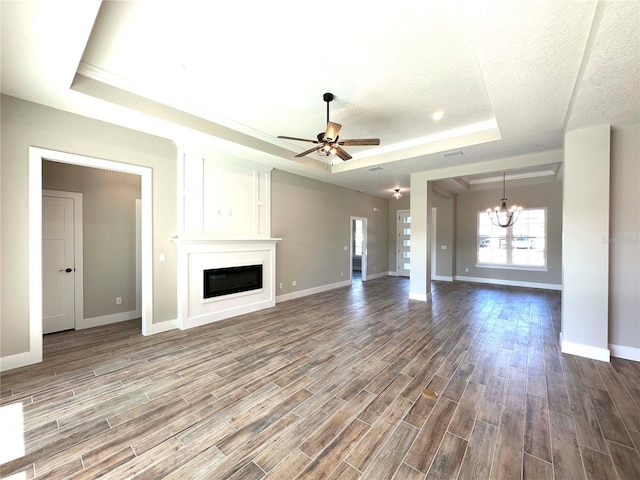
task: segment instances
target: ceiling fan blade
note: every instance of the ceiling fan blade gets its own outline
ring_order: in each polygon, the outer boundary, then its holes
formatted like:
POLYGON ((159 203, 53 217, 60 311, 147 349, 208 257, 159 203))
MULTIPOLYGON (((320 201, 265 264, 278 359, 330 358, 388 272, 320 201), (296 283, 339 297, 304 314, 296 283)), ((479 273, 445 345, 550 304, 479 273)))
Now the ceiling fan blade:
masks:
POLYGON ((329 122, 328 121, 326 130, 324 136, 325 141, 335 141, 341 128, 341 125, 333 122, 329 122))
MULTIPOLYGON (((295 157, 302 157, 308 154, 318 150, 323 147, 322 146, 322 145, 318 146, 315 146, 312 148, 299 154, 295 155, 295 157)), ((315 143, 317 143, 316 141, 315 143)))
POLYGON ((319 143, 317 140, 305 139, 293 137, 283 136, 278 136, 277 138, 300 141, 315 143, 319 143))
POLYGON ((380 138, 372 138, 370 139, 350 139, 340 140, 338 143, 339 145, 354 146, 380 145, 380 138))
POLYGON ((340 157, 343 160, 348 160, 352 158, 345 150, 340 147, 341 146, 336 145, 335 147, 336 151, 336 155, 340 157))

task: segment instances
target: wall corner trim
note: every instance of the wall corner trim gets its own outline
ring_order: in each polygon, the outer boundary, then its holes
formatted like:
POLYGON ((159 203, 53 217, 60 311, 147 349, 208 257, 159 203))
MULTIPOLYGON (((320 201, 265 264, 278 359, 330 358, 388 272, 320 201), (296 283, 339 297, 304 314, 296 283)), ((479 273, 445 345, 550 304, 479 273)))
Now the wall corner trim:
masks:
POLYGON ((610 362, 610 350, 593 346, 564 341, 562 332, 560 332, 559 339, 562 353, 564 353, 597 360, 606 362, 610 362))

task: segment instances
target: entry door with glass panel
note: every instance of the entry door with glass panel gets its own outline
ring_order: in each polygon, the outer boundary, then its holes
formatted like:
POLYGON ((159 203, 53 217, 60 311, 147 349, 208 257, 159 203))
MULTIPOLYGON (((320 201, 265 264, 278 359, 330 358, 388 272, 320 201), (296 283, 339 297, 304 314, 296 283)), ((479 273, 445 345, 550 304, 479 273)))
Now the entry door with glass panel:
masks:
POLYGON ((411 221, 410 210, 399 210, 397 214, 397 273, 401 276, 410 276, 410 227, 411 221))

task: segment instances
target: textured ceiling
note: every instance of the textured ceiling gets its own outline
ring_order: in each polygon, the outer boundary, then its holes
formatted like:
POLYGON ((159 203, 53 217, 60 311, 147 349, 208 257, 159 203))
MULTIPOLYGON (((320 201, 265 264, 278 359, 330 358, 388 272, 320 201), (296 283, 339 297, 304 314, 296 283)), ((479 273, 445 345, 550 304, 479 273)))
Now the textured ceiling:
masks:
MULTIPOLYGON (((173 139, 186 141, 357 190, 387 197, 395 186, 408 188, 410 173, 459 166, 464 177, 466 164, 474 176, 483 174, 476 164, 487 164, 486 176, 496 176, 487 162, 513 156, 512 175, 521 167, 518 157, 562 148, 564 130, 606 123, 620 125, 640 123, 640 2, 492 0, 367 2, 366 8, 355 2, 326 1, 319 5, 296 1, 252 2, 166 1, 111 2, 62 0, 55 2, 2 2, 2 93, 173 139), (327 122, 323 92, 334 92, 330 119, 343 125, 340 138, 380 137, 381 147, 349 147, 354 160, 330 166, 316 154, 297 160, 293 155, 310 147, 307 143, 279 140, 278 134, 313 139, 327 122), (435 111, 445 112, 442 121, 431 118, 435 111), (452 151, 462 151, 461 155, 443 156, 452 151)), ((548 171, 548 164, 541 158, 539 171, 548 171)))

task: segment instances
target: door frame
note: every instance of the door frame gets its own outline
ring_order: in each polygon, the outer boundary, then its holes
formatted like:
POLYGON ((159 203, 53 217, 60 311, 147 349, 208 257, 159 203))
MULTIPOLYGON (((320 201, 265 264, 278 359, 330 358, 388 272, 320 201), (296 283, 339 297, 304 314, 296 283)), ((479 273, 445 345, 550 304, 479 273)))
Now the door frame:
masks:
POLYGON ((69 198, 73 199, 74 259, 74 328, 82 327, 82 323, 84 319, 83 304, 83 214, 82 193, 42 189, 42 196, 62 198, 69 198))
POLYGON ((353 253, 354 239, 354 223, 357 219, 363 222, 363 253, 361 257, 361 278, 363 282, 367 280, 367 251, 368 247, 367 242, 367 217, 350 216, 350 240, 349 253, 350 251, 349 260, 349 276, 351 283, 353 280, 353 259, 354 251, 353 253))
POLYGON ((49 160, 64 163, 135 174, 141 176, 141 204, 142 216, 141 220, 142 270, 142 335, 149 335, 153 334, 153 269, 152 230, 153 226, 152 213, 152 168, 35 147, 29 147, 29 237, 28 241, 29 261, 29 347, 28 358, 24 357, 25 364, 42 362, 43 356, 42 321, 42 160, 49 160))

